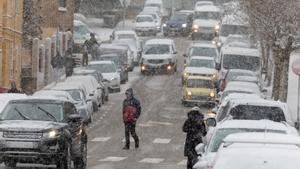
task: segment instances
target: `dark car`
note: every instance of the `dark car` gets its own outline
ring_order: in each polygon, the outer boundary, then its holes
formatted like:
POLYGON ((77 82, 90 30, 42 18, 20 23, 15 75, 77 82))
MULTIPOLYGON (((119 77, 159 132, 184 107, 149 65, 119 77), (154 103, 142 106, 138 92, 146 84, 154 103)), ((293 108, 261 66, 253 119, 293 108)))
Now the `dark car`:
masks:
POLYGON ((55 165, 60 169, 67 169, 71 168, 71 162, 73 161, 75 169, 85 169, 87 164, 87 135, 82 120, 75 107, 71 102, 55 99, 57 98, 44 98, 30 97, 25 99, 11 100, 0 114, 0 163, 4 163, 7 167, 15 167, 17 163, 34 163, 46 165, 55 165))
POLYGON ((193 13, 189 12, 177 12, 164 24, 163 25, 163 32, 164 36, 173 35, 180 35, 187 36, 190 34, 192 26, 193 20, 193 13))

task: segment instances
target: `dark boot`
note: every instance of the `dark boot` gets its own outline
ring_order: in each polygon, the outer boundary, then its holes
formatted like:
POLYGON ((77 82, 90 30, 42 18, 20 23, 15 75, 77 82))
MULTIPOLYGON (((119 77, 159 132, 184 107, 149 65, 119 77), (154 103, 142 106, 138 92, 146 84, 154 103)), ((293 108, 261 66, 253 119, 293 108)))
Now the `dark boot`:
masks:
POLYGON ((135 147, 136 149, 139 148, 139 140, 135 141, 135 147))
POLYGON ((123 148, 123 150, 129 150, 130 149, 129 145, 125 145, 123 148))

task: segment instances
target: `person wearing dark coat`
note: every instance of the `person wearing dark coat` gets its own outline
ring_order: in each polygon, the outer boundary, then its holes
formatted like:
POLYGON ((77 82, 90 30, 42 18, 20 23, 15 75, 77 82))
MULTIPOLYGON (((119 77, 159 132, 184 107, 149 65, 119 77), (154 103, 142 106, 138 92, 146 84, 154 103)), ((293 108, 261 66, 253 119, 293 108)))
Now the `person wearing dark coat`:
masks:
POLYGON ((134 97, 133 90, 134 89, 130 88, 126 90, 125 95, 126 93, 126 98, 123 102, 123 112, 122 110, 123 116, 123 120, 125 128, 125 145, 123 149, 127 151, 130 147, 130 133, 133 138, 134 138, 135 144, 135 148, 139 148, 139 139, 136 133, 136 129, 135 131, 136 126, 136 122, 139 117, 141 113, 141 106, 139 100, 138 100, 134 97))
POLYGON ((64 61, 65 65, 65 69, 66 77, 72 76, 73 72, 73 69, 76 65, 75 60, 72 56, 72 54, 70 50, 67 50, 66 52, 65 63, 64 61))
POLYGON ((16 83, 14 81, 12 82, 11 83, 11 87, 8 91, 8 93, 23 93, 21 91, 17 89, 16 83))
POLYGON ((185 122, 183 126, 183 132, 187 133, 186 138, 184 150, 184 154, 187 158, 187 169, 192 169, 194 164, 197 162, 197 153, 195 149, 195 148, 198 144, 203 142, 202 137, 206 135, 207 131, 206 132, 206 127, 204 121, 204 117, 199 108, 195 107, 189 112, 188 113, 188 118, 185 122))

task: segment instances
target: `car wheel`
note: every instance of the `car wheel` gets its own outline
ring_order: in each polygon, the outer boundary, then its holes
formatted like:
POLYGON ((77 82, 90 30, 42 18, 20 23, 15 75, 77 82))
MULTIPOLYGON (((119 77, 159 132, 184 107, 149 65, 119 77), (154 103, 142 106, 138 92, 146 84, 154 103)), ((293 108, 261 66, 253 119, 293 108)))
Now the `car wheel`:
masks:
POLYGON ((58 161, 57 165, 57 169, 71 169, 71 161, 72 163, 71 158, 70 148, 68 147, 65 151, 64 156, 59 160, 61 161, 58 161))
POLYGON ((93 102, 93 112, 97 112, 98 111, 98 107, 96 103, 93 102))
POLYGON ((105 96, 105 101, 109 101, 109 96, 107 96, 109 95, 105 96))
POLYGON ((122 80, 121 83, 121 84, 125 84, 126 82, 126 80, 122 80))
POLYGON ((16 161, 12 160, 5 160, 4 162, 5 166, 11 168, 15 168, 17 163, 16 161))
POLYGON ((116 90, 117 93, 121 92, 121 88, 120 87, 117 89, 116 90))
POLYGON ((83 145, 82 143, 81 150, 81 157, 76 158, 76 160, 74 162, 74 169, 85 169, 87 165, 87 145, 85 142, 83 145))

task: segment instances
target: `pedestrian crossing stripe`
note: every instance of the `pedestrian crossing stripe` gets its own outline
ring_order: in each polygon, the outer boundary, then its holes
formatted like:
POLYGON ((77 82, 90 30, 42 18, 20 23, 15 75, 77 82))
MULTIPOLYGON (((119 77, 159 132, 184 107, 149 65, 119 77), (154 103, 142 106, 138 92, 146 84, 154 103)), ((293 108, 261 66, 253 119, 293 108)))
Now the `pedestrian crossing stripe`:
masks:
POLYGON ((187 160, 182 160, 182 161, 177 164, 177 165, 184 166, 187 164, 187 160))
MULTIPOLYGON (((130 138, 130 142, 134 142, 134 140, 131 136, 130 138)), ((123 137, 122 142, 125 142, 125 138, 124 139, 123 137)))
POLYGON ((111 137, 97 137, 92 140, 90 141, 95 142, 105 142, 109 140, 110 140, 111 137))
POLYGON ((154 139, 153 143, 158 144, 166 144, 170 143, 171 139, 161 138, 158 138, 154 139))
POLYGON ((116 162, 125 160, 127 157, 118 157, 111 156, 107 157, 103 159, 102 159, 98 161, 105 162, 116 162))
POLYGON ((138 162, 143 163, 147 163, 156 164, 160 163, 164 161, 164 159, 160 158, 145 158, 140 161, 138 162))

